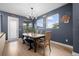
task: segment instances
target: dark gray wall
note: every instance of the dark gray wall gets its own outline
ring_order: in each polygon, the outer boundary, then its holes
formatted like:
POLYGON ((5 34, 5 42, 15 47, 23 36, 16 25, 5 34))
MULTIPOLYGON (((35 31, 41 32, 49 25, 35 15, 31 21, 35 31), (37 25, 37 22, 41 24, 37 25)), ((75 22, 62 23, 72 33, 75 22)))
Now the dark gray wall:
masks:
POLYGON ((1 13, 0 15, 0 33, 1 31, 1 13))
MULTIPOLYGON (((8 26, 7 21, 8 23, 7 19, 7 15, 6 15, 3 13, 1 13, 1 32, 5 32, 7 36, 8 31, 6 30, 8 29, 7 26, 8 28, 7 24, 8 26)), ((7 37, 6 36, 6 38, 7 38, 7 37)))
MULTIPOLYGON (((59 42, 70 45, 73 45, 73 36, 72 23, 72 4, 68 4, 66 5, 61 7, 57 9, 51 11, 39 17, 39 18, 43 18, 44 15, 48 16, 47 17, 51 15, 53 15, 57 13, 59 14, 59 29, 46 29, 46 31, 51 31, 52 33, 52 40, 55 41, 59 42), (61 17, 64 15, 69 15, 70 17, 70 22, 68 23, 67 24, 62 22, 61 17), (66 38, 68 41, 69 42, 66 42, 66 38)), ((45 17, 44 19, 44 23, 45 23, 45 17)), ((45 26, 46 25, 44 25, 44 26, 45 26)), ((45 29, 44 28, 44 30, 45 30, 45 29)))
POLYGON ((73 4, 73 47, 75 52, 79 53, 79 4, 73 4))
POLYGON ((25 20, 25 18, 21 17, 19 17, 19 36, 21 39, 23 32, 23 24, 25 20))
POLYGON ((5 32, 7 34, 6 39, 8 36, 8 16, 16 17, 19 18, 19 37, 22 37, 23 29, 23 21, 28 18, 21 16, 9 13, 2 11, 0 11, 1 15, 1 32, 5 32))

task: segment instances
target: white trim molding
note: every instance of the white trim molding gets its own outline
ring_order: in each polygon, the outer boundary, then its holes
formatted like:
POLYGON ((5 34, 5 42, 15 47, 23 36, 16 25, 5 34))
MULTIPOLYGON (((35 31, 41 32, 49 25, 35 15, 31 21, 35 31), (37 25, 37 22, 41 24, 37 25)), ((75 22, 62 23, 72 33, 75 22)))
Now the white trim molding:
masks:
POLYGON ((73 51, 72 54, 74 56, 79 56, 79 53, 73 51))
POLYGON ((59 42, 53 41, 51 41, 52 43, 60 45, 66 47, 73 49, 73 46, 72 46, 65 44, 59 42))

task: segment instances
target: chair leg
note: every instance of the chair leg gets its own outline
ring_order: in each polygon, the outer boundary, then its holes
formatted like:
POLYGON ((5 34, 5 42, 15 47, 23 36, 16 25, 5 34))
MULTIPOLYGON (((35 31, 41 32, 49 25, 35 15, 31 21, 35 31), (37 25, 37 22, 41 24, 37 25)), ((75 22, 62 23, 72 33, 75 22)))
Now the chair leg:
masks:
POLYGON ((43 50, 43 54, 45 57, 45 46, 43 50))
POLYGON ((51 46, 49 46, 49 51, 50 49, 49 56, 51 52, 51 46))

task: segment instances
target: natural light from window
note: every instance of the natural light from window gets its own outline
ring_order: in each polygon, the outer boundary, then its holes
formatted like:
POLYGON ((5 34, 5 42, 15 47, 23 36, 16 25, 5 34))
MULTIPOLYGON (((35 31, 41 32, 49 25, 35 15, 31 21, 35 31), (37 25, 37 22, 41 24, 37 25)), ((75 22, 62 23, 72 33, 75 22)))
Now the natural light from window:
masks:
POLYGON ((59 13, 55 14, 51 16, 47 17, 46 22, 46 28, 58 29, 59 27, 59 14, 57 14, 59 13))
POLYGON ((38 28, 43 28, 43 19, 41 18, 42 19, 38 19, 36 23, 38 28))
POLYGON ((32 27, 32 22, 31 24, 30 22, 28 27, 32 27))

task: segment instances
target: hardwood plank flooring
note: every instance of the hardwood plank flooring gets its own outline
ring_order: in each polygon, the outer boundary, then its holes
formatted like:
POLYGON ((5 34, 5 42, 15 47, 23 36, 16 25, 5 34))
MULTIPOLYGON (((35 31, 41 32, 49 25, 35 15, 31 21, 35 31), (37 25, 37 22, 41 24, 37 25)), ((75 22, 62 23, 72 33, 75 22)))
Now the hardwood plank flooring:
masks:
MULTIPOLYGON (((36 53, 32 50, 28 50, 29 46, 26 44, 22 44, 22 41, 20 39, 16 41, 8 42, 6 43, 5 46, 3 54, 3 56, 43 56, 43 49, 39 49, 36 53)), ((51 43, 52 50, 50 54, 50 56, 71 56, 72 54, 72 49, 69 49, 55 44, 51 43)), ((47 50, 47 52, 48 52, 48 51, 47 50)))

